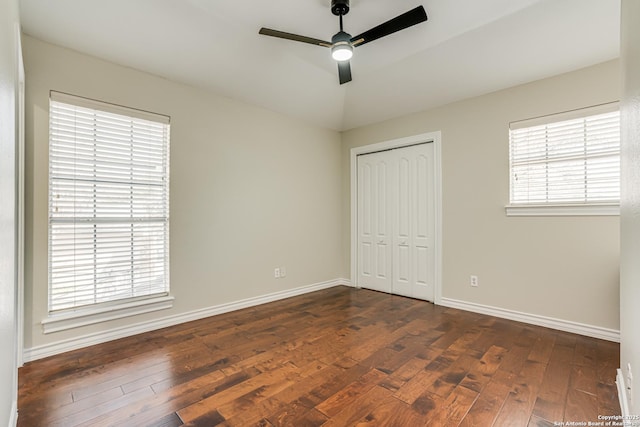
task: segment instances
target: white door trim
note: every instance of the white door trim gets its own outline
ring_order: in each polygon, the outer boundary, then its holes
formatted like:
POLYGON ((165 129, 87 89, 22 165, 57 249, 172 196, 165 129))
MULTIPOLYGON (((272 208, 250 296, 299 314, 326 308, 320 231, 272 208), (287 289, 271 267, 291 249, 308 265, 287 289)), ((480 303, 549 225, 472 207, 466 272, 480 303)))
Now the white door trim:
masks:
POLYGON ((24 272, 25 240, 24 234, 25 226, 25 134, 26 130, 25 113, 25 75, 21 41, 21 31, 20 26, 16 24, 18 76, 17 109, 17 148, 16 152, 17 158, 17 244, 16 248, 17 254, 17 263, 16 314, 16 363, 17 367, 22 367, 24 360, 24 272))
POLYGON ((350 149, 350 183, 351 195, 350 199, 351 215, 351 279, 353 286, 359 287, 357 283, 358 272, 357 267, 357 229, 357 220, 358 216, 357 207, 357 156, 363 154, 403 147, 423 143, 434 143, 435 169, 435 281, 434 303, 439 305, 442 298, 442 184, 441 161, 441 131, 423 134, 356 147, 350 149))

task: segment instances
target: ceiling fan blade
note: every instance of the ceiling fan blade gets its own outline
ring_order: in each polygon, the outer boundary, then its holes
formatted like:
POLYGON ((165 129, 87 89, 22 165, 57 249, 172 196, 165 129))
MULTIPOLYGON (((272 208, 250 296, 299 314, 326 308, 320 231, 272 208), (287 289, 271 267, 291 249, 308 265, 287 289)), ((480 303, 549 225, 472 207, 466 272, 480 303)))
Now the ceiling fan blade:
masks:
POLYGON ((337 61, 338 67, 339 76, 339 80, 341 85, 348 82, 352 80, 351 70, 350 66, 350 62, 348 60, 346 61, 337 61))
POLYGON ((411 10, 358 35, 352 38, 351 41, 354 46, 361 46, 367 43, 407 28, 427 20, 427 15, 423 6, 419 6, 411 10))
POLYGON ((295 41, 311 44, 326 47, 330 47, 332 46, 331 42, 304 36, 294 34, 271 29, 265 28, 264 27, 259 30, 259 34, 264 35, 285 39, 295 41))

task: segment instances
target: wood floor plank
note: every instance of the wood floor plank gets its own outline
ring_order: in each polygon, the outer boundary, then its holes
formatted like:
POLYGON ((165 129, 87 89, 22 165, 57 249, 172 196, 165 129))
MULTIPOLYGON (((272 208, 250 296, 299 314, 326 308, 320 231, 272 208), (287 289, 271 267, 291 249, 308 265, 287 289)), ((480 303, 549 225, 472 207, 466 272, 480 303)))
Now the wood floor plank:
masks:
MULTIPOLYGON (((382 402, 392 399, 390 390, 377 386, 369 388, 364 392, 356 395, 349 399, 349 404, 337 406, 339 410, 332 415, 329 415, 329 419, 322 426, 329 427, 339 427, 352 425, 372 411, 382 402)), ((324 410, 317 408, 321 412, 328 415, 324 410)))
POLYGON ((533 348, 528 357, 528 359, 534 361, 542 363, 547 363, 551 357, 552 352, 555 344, 556 338, 556 334, 546 334, 537 338, 536 342, 533 347, 533 348))
POLYGON ((49 424, 52 427, 60 427, 82 425, 94 425, 94 419, 102 415, 107 414, 141 401, 142 401, 154 395, 150 388, 145 388, 126 395, 122 395, 116 398, 103 403, 86 408, 78 412, 75 412, 67 416, 57 419, 49 424))
POLYGON ((460 426, 469 427, 477 427, 492 426, 498 415, 504 403, 511 391, 511 385, 515 378, 514 374, 503 374, 499 375, 495 375, 490 382, 486 385, 465 416, 461 421, 460 426))
POLYGON ((619 414, 615 376, 619 361, 619 344, 439 306, 418 300, 361 289, 336 287, 187 323, 62 354, 26 364, 19 372, 18 427, 195 426, 400 426, 547 426, 552 421, 619 414))
POLYGON ((542 381, 534 407, 533 414, 541 418, 552 422, 562 420, 571 374, 571 369, 560 362, 552 360, 548 365, 542 381))
POLYGON ((326 376, 324 381, 316 386, 312 386, 305 390, 297 400, 308 407, 313 408, 318 404, 324 401, 333 395, 339 392, 344 388, 356 381, 370 369, 357 364, 347 368, 336 371, 326 376))
POLYGON ((497 346, 490 346, 482 356, 479 361, 473 363, 472 367, 467 374, 459 384, 469 389, 480 393, 484 387, 491 379, 500 366, 504 355, 507 351, 507 349, 497 346))
POLYGON ((560 425, 562 425, 560 421, 555 422, 551 422, 543 418, 541 418, 533 414, 527 425, 527 427, 554 427, 560 425))
POLYGON ((314 408, 310 408, 302 404, 298 401, 294 401, 287 404, 281 403, 281 409, 277 411, 269 411, 272 413, 268 417, 269 422, 275 426, 317 426, 325 423, 328 419, 328 417, 314 408))
POLYGON ((256 394, 265 393, 271 393, 273 388, 277 388, 283 380, 287 382, 293 383, 293 381, 286 378, 300 369, 291 364, 286 364, 282 369, 275 371, 260 373, 252 377, 236 383, 229 387, 219 391, 179 410, 177 412, 183 422, 187 423, 210 412, 217 411, 220 407, 233 401, 237 401, 256 394))
POLYGON ((424 420, 419 420, 420 415, 415 413, 407 404, 396 399, 386 399, 381 401, 367 414, 362 417, 358 420, 353 422, 353 425, 357 427, 395 426, 402 426, 419 425, 424 420), (407 419, 407 414, 410 419, 407 419))
POLYGON ((353 402, 373 388, 380 382, 385 379, 387 375, 375 369, 371 369, 363 375, 356 381, 348 385, 322 402, 315 406, 316 409, 330 418, 341 412, 347 407, 352 406, 353 402))
POLYGON ((569 390, 567 397, 567 401, 564 413, 564 421, 581 422, 594 422, 598 420, 598 410, 597 399, 594 395, 577 390, 569 390))
POLYGON ((570 382, 571 388, 577 390, 594 395, 597 395, 598 391, 597 371, 595 367, 583 365, 574 365, 571 367, 570 378, 570 382))
POLYGON ((534 405, 537 398, 537 393, 545 371, 547 366, 538 362, 527 360, 513 388, 504 403, 497 418, 494 423, 495 426, 508 426, 527 425, 531 416, 534 405))
POLYGON ((167 415, 152 422, 148 427, 179 427, 184 425, 176 413, 172 413, 167 415))
POLYGON ((597 363, 597 348, 598 344, 595 340, 584 337, 578 337, 576 341, 576 345, 574 355, 574 359, 572 363, 575 365, 586 366, 593 368, 595 368, 597 363))
MULTIPOLYGON (((413 404, 416 399, 426 390, 430 390, 434 382, 438 379, 440 372, 436 369, 429 369, 425 368, 417 373, 417 374, 398 389, 394 396, 396 398, 408 404, 413 404)), ((448 363, 453 363, 453 360, 447 359, 448 363)), ((444 366, 444 364, 440 364, 439 366, 444 366)))
MULTIPOLYGON (((504 355, 499 370, 518 375, 532 350, 533 344, 530 346, 517 345, 513 344, 507 344, 508 352, 504 355)), ((505 345, 505 342, 500 344, 505 345)))
POLYGON ((182 383, 174 387, 157 392, 150 398, 136 404, 129 405, 126 411, 120 411, 105 415, 93 420, 93 427, 117 425, 125 425, 136 426, 148 424, 159 417, 166 416, 189 404, 196 402, 210 395, 230 387, 260 373, 256 370, 249 370, 241 372, 226 377, 221 371, 215 371, 186 383, 182 383))
MULTIPOLYGON (((447 427, 448 426, 459 426, 478 397, 478 393, 472 390, 460 386, 455 388, 445 399, 439 400, 435 406, 434 410, 429 410, 423 414, 428 417, 428 421, 430 425, 447 427)), ((421 397, 414 402, 413 408, 417 407, 416 403, 420 401, 421 397)), ((436 396, 431 394, 428 399, 432 399, 436 396)))

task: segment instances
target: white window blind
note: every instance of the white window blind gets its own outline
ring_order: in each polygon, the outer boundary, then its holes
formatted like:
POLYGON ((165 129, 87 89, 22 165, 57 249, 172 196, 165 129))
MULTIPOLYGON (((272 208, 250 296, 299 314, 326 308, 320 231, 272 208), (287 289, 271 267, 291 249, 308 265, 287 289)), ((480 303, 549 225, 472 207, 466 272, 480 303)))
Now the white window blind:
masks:
POLYGON ((617 103, 510 124, 510 204, 515 205, 586 205, 619 203, 620 195, 620 119, 617 103))
POLYGON ((169 289, 169 117, 163 116, 51 91, 50 107, 49 178, 49 312, 128 299, 167 294, 169 289))

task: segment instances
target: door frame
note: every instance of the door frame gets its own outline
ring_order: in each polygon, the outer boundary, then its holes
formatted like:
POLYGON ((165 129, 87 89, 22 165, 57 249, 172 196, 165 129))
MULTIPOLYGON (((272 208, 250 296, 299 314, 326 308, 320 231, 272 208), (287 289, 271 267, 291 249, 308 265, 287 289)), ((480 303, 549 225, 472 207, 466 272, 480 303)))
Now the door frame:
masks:
POLYGON ((441 152, 441 131, 422 134, 355 147, 350 150, 350 187, 351 227, 351 282, 354 287, 361 287, 357 285, 358 269, 358 260, 357 237, 358 224, 357 197, 357 156, 382 151, 410 146, 423 143, 434 143, 434 156, 435 214, 435 233, 434 238, 435 242, 434 251, 435 279, 434 288, 434 303, 440 306, 442 297, 442 175, 441 152))
POLYGON ((17 23, 15 27, 17 44, 16 48, 17 52, 18 75, 17 106, 17 121, 16 132, 17 136, 16 159, 16 171, 17 181, 16 190, 17 194, 16 225, 16 284, 16 310, 15 314, 16 328, 16 364, 18 368, 23 366, 24 362, 24 293, 25 237, 25 136, 26 132, 25 109, 25 81, 26 81, 22 51, 21 28, 17 23))

